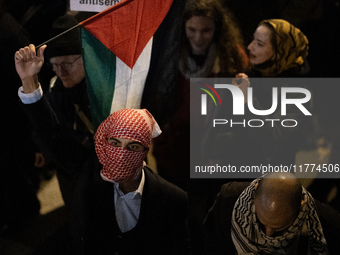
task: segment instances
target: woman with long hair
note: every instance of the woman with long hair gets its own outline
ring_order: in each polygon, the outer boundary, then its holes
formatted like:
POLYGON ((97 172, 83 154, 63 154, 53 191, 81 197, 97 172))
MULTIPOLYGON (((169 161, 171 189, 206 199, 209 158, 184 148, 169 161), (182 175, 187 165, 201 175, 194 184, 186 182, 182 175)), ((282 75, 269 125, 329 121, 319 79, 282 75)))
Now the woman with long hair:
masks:
POLYGON ((179 76, 175 88, 174 109, 168 122, 162 127, 163 131, 163 136, 155 140, 154 155, 156 157, 158 170, 162 176, 186 190, 190 177, 189 169, 190 161, 190 78, 229 77, 243 77, 238 74, 245 70, 248 60, 246 53, 243 47, 243 41, 239 30, 236 24, 233 20, 233 16, 228 10, 221 6, 219 0, 189 0, 186 5, 183 16, 183 28, 182 43, 180 51, 179 64, 179 76), (177 147, 179 141, 180 148, 177 147))
MULTIPOLYGON (((248 59, 244 49, 242 38, 230 12, 222 7, 218 0, 189 0, 186 5, 183 16, 182 38, 179 61, 179 76, 175 88, 174 108, 168 123, 162 127, 163 135, 154 140, 154 148, 153 153, 157 161, 158 173, 164 178, 184 189, 189 194, 190 212, 189 223, 191 235, 193 255, 204 253, 203 230, 202 222, 220 187, 220 183, 216 184, 206 180, 202 182, 190 179, 190 124, 194 126, 190 121, 190 78, 233 77, 244 71, 248 59)), ((196 139, 203 140, 202 136, 196 139)))
POLYGON ((234 20, 231 12, 221 6, 220 2, 216 0, 195 0, 187 3, 183 18, 184 34, 182 38, 182 46, 179 64, 181 74, 187 79, 197 77, 219 76, 220 77, 233 77, 238 73, 242 72, 247 64, 247 58, 243 46, 243 40, 239 30, 234 20))

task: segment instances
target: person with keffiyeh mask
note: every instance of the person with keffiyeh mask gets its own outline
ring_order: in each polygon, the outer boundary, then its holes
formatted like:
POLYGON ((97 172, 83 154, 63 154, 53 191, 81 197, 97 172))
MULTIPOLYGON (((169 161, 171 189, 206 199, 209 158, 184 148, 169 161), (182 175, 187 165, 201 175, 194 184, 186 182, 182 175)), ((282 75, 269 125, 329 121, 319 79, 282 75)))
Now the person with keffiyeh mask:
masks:
POLYGON ((210 210, 204 222, 206 233, 207 254, 235 254, 242 255, 251 254, 255 255, 270 254, 274 255, 281 254, 289 255, 294 254, 316 254, 320 255, 337 254, 339 250, 338 245, 334 241, 338 239, 340 232, 339 224, 340 220, 340 214, 331 207, 314 200, 310 193, 301 185, 299 180, 291 173, 269 173, 251 182, 231 182, 223 185, 214 205, 210 210))
MULTIPOLYGON (((150 148, 152 139, 161 133, 159 126, 149 111, 145 109, 124 109, 114 112, 103 121, 96 131, 94 146, 90 147, 81 146, 65 127, 61 124, 46 98, 37 79, 37 75, 44 61, 43 52, 46 46, 41 47, 37 51, 32 44, 27 47, 22 48, 15 53, 16 70, 20 77, 23 85, 18 92, 21 101, 21 105, 27 114, 35 131, 40 138, 46 148, 50 150, 57 164, 66 170, 71 169, 78 175, 73 203, 73 217, 70 221, 71 233, 74 238, 75 250, 72 254, 100 255, 128 255, 132 254, 165 255, 189 254, 191 250, 187 223, 188 205, 188 198, 187 193, 162 178, 150 169, 144 161, 150 148)), ((67 252, 71 249, 66 246, 67 252)))

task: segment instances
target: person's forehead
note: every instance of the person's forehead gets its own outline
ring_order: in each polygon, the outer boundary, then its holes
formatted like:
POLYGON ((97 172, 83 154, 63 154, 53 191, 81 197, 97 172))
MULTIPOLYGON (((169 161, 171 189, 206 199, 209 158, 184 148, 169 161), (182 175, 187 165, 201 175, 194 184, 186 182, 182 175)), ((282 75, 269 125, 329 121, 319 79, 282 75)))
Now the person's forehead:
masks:
POLYGON ((264 25, 260 25, 260 27, 259 25, 255 31, 255 35, 258 35, 267 37, 271 37, 272 30, 271 32, 271 30, 268 26, 264 25))
POLYGON ((194 16, 192 17, 186 21, 186 26, 195 27, 213 27, 214 25, 214 20, 212 18, 205 16, 194 16))
POLYGON ((72 62, 75 58, 81 56, 79 55, 67 55, 63 56, 57 56, 50 58, 50 62, 56 63, 63 62, 72 62))

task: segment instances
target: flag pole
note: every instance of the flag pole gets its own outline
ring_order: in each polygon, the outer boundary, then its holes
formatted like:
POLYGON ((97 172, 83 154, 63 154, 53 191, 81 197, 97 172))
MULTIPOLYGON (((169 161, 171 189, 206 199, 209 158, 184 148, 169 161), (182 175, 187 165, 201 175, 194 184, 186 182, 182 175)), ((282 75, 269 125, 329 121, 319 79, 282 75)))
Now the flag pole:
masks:
POLYGON ((53 41, 63 35, 76 28, 80 26, 79 24, 78 24, 74 26, 55 36, 42 43, 37 46, 36 45, 36 49, 37 49, 46 44, 52 41, 53 41))

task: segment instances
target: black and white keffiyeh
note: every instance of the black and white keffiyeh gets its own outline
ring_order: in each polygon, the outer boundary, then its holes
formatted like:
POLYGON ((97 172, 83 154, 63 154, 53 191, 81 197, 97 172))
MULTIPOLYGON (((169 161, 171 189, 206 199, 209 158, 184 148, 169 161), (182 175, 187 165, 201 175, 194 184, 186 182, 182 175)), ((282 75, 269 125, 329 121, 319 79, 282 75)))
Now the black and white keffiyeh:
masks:
POLYGON ((299 238, 304 223, 308 230, 309 245, 308 250, 308 255, 329 255, 326 242, 321 224, 316 210, 314 199, 306 189, 302 186, 302 191, 307 203, 302 209, 293 223, 281 236, 273 237, 267 236, 261 229, 255 213, 254 196, 255 186, 261 179, 256 179, 242 192, 235 204, 232 215, 231 233, 233 242, 239 255, 253 254, 257 255, 264 254, 295 254, 299 238))

